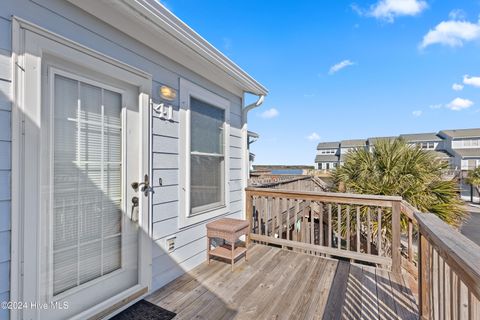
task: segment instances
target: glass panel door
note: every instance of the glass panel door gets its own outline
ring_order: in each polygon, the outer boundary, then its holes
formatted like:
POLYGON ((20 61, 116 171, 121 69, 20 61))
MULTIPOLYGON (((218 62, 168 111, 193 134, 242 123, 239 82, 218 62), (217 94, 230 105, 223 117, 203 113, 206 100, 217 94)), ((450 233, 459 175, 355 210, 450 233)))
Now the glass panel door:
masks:
POLYGON ((54 84, 55 88, 54 102, 53 217, 53 296, 114 271, 121 267, 121 238, 122 234, 121 193, 121 148, 122 144, 121 125, 121 94, 55 74, 54 84))

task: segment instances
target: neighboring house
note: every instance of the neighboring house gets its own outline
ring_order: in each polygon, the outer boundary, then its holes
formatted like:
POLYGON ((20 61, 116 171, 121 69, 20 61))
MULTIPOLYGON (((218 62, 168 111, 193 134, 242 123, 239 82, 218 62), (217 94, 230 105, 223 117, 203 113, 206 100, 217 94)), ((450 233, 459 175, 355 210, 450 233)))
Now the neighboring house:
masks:
POLYGON ((345 161, 346 155, 347 157, 348 152, 353 151, 359 149, 364 149, 367 147, 366 142, 365 140, 359 139, 355 139, 353 140, 342 140, 340 143, 340 152, 339 163, 340 167, 345 161))
POLYGON ((315 160, 316 168, 322 170, 330 170, 337 167, 339 163, 340 155, 340 142, 325 142, 317 144, 317 154, 315 160))
POLYGON ((479 166, 480 166, 480 128, 474 129, 441 130, 438 134, 445 140, 445 150, 455 156, 455 165, 459 167, 462 170, 471 170, 479 166))
MULTIPOLYGON (((438 133, 403 134, 398 136, 403 139, 409 144, 432 152, 441 160, 448 162, 450 168, 456 170, 470 170, 480 165, 480 128, 478 129, 469 129, 443 130, 438 133)), ((326 170, 330 170, 342 164, 348 151, 358 148, 367 148, 372 151, 377 141, 387 139, 392 140, 398 137, 372 137, 367 139, 346 140, 339 142, 322 142, 317 145, 317 151, 315 161, 317 169, 326 170)))
POLYGON ((219 217, 244 217, 244 191, 248 177, 247 110, 260 104, 267 90, 155 0, 84 1, 80 0, 3 0, 0 7, 0 301, 20 301, 49 305, 46 309, 33 307, 10 311, 0 308, 0 319, 62 319, 72 317, 85 319, 114 312, 161 287, 206 260, 205 223, 219 217), (247 92, 261 97, 256 104, 244 107, 244 96, 247 92), (51 306, 63 306, 66 301, 69 309, 55 310, 51 306))

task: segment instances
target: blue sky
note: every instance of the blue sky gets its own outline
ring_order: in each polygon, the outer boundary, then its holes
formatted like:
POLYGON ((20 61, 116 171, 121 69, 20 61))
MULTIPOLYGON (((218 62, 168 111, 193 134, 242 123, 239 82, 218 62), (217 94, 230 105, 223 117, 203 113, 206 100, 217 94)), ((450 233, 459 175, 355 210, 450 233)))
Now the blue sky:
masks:
POLYGON ((262 107, 249 113, 249 129, 260 134, 260 140, 252 145, 252 151, 257 155, 255 164, 313 164, 317 143, 323 141, 396 135, 403 133, 438 131, 444 129, 480 127, 480 0, 385 0, 351 1, 338 0, 322 1, 214 1, 168 0, 162 2, 179 17, 269 89, 269 93, 262 107))

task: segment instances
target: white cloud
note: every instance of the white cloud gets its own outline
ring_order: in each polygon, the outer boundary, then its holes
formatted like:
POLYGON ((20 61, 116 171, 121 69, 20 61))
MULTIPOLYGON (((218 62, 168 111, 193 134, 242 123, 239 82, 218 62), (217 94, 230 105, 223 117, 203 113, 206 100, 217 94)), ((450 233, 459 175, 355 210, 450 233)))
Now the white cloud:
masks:
POLYGON ((270 119, 278 116, 279 114, 278 110, 274 108, 271 108, 266 110, 260 114, 261 117, 266 119, 270 119))
POLYGON ((460 9, 455 9, 451 11, 450 10, 449 17, 452 20, 465 20, 466 16, 466 14, 464 10, 460 9))
POLYGON ((385 20, 389 22, 394 22, 395 17, 402 16, 414 16, 419 14, 428 7, 426 1, 422 0, 380 0, 375 4, 371 6, 368 10, 361 9, 355 4, 351 5, 351 8, 360 15, 369 16, 379 19, 385 20))
POLYGON ((312 133, 308 136, 306 138, 311 141, 316 141, 320 140, 320 137, 318 133, 314 132, 312 133))
POLYGON ((329 74, 333 74, 341 70, 342 69, 346 68, 346 67, 354 65, 355 63, 347 59, 346 59, 332 66, 329 71, 329 74))
POLYGON ((430 105, 429 108, 432 109, 438 109, 442 108, 443 105, 441 104, 433 104, 435 105, 430 105))
POLYGON ((438 24, 435 28, 430 30, 423 38, 420 48, 422 49, 434 44, 439 44, 454 47, 460 47, 466 42, 475 40, 480 38, 480 23, 473 23, 466 21, 448 20, 450 21, 444 21, 438 24))
POLYGON ((412 112, 412 115, 415 117, 420 117, 423 113, 423 111, 421 110, 416 110, 412 112))
POLYGON ((467 99, 459 98, 457 97, 444 107, 456 111, 458 111, 469 108, 474 104, 473 101, 467 99))
POLYGON ((455 91, 459 91, 463 90, 463 87, 465 87, 461 84, 455 83, 452 85, 452 89, 455 91))
POLYGON ((476 87, 480 87, 480 77, 478 77, 472 76, 472 77, 468 75, 464 75, 463 79, 463 83, 466 85, 470 85, 476 87))

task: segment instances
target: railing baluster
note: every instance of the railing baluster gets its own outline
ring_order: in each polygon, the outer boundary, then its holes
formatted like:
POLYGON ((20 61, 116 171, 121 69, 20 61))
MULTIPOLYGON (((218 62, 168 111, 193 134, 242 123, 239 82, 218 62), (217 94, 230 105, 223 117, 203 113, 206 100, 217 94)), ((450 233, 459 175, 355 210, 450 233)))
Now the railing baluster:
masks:
POLYGON ((275 204, 276 219, 277 227, 277 234, 278 238, 281 238, 281 230, 282 222, 280 218, 280 210, 281 212, 280 203, 280 198, 276 197, 274 198, 275 204))
POLYGON ((288 212, 286 212, 288 204, 288 199, 284 198, 282 200, 281 216, 282 214, 281 221, 281 234, 280 238, 283 239, 284 225, 283 220, 283 216, 285 212, 285 214, 288 212))
POLYGON ((400 215, 401 209, 400 205, 401 205, 400 201, 393 201, 392 204, 392 247, 391 252, 392 258, 392 270, 394 273, 401 274, 402 263, 401 258, 401 234, 400 215))
POLYGON ((252 230, 254 226, 253 219, 252 221, 253 215, 253 201, 251 193, 248 190, 245 194, 245 211, 246 219, 250 224, 250 229, 248 234, 247 232, 246 241, 246 246, 248 247, 250 239, 249 235, 252 230))
POLYGON ((289 199, 287 201, 287 225, 286 230, 287 234, 286 236, 287 240, 290 240, 290 215, 291 201, 293 200, 289 199))
POLYGON ((314 238, 315 240, 314 231, 314 214, 311 206, 311 202, 309 200, 307 203, 307 207, 309 208, 310 216, 310 243, 313 244, 314 244, 314 238))
POLYGON ((429 244, 426 238, 422 235, 420 235, 419 246, 419 288, 420 310, 421 316, 426 317, 430 317, 430 271, 429 244))
MULTIPOLYGON (((307 236, 307 230, 306 223, 308 223, 308 219, 306 219, 307 211, 308 208, 304 205, 302 212, 302 216, 301 233, 301 239, 302 243, 307 243, 306 234, 307 236)), ((304 250, 305 253, 308 253, 306 252, 308 251, 304 250)))
POLYGON ((256 225, 256 234, 261 234, 260 215, 260 199, 257 195, 257 197, 255 197, 255 207, 256 225))
POLYGON ((445 275, 444 282, 444 294, 445 298, 444 305, 444 309, 445 319, 450 319, 452 313, 451 311, 453 300, 452 302, 453 297, 452 297, 451 276, 451 270, 448 264, 446 263, 445 262, 444 269, 444 277, 445 275))
POLYGON ((413 223, 411 219, 408 219, 408 260, 411 262, 413 262, 413 223))
POLYGON ((340 249, 341 249, 341 226, 342 222, 341 217, 341 206, 342 205, 338 204, 337 209, 337 248, 340 249))
POLYGON ((367 254, 371 254, 371 209, 369 206, 367 209, 367 254))
POLYGON ((295 205, 294 222, 294 227, 295 241, 298 241, 298 237, 299 235, 297 227, 298 215, 299 210, 300 212, 299 200, 297 199, 293 201, 295 201, 295 205))
POLYGON ((330 202, 328 205, 328 247, 332 247, 332 205, 330 202))
POLYGON ((264 201, 265 205, 265 235, 268 236, 268 226, 270 215, 270 197, 265 197, 264 201))
POLYGON ((349 252, 350 250, 350 214, 350 206, 347 206, 346 209, 346 247, 349 252))
POLYGON ((318 203, 319 209, 319 243, 322 247, 324 244, 324 237, 323 218, 323 203, 319 202, 321 203, 318 203))
POLYGON ((378 255, 381 256, 382 254, 382 213, 382 209, 380 206, 377 210, 377 247, 378 255))
POLYGON ((361 250, 361 240, 360 217, 360 206, 357 206, 356 209, 356 246, 357 252, 360 252, 361 250))

